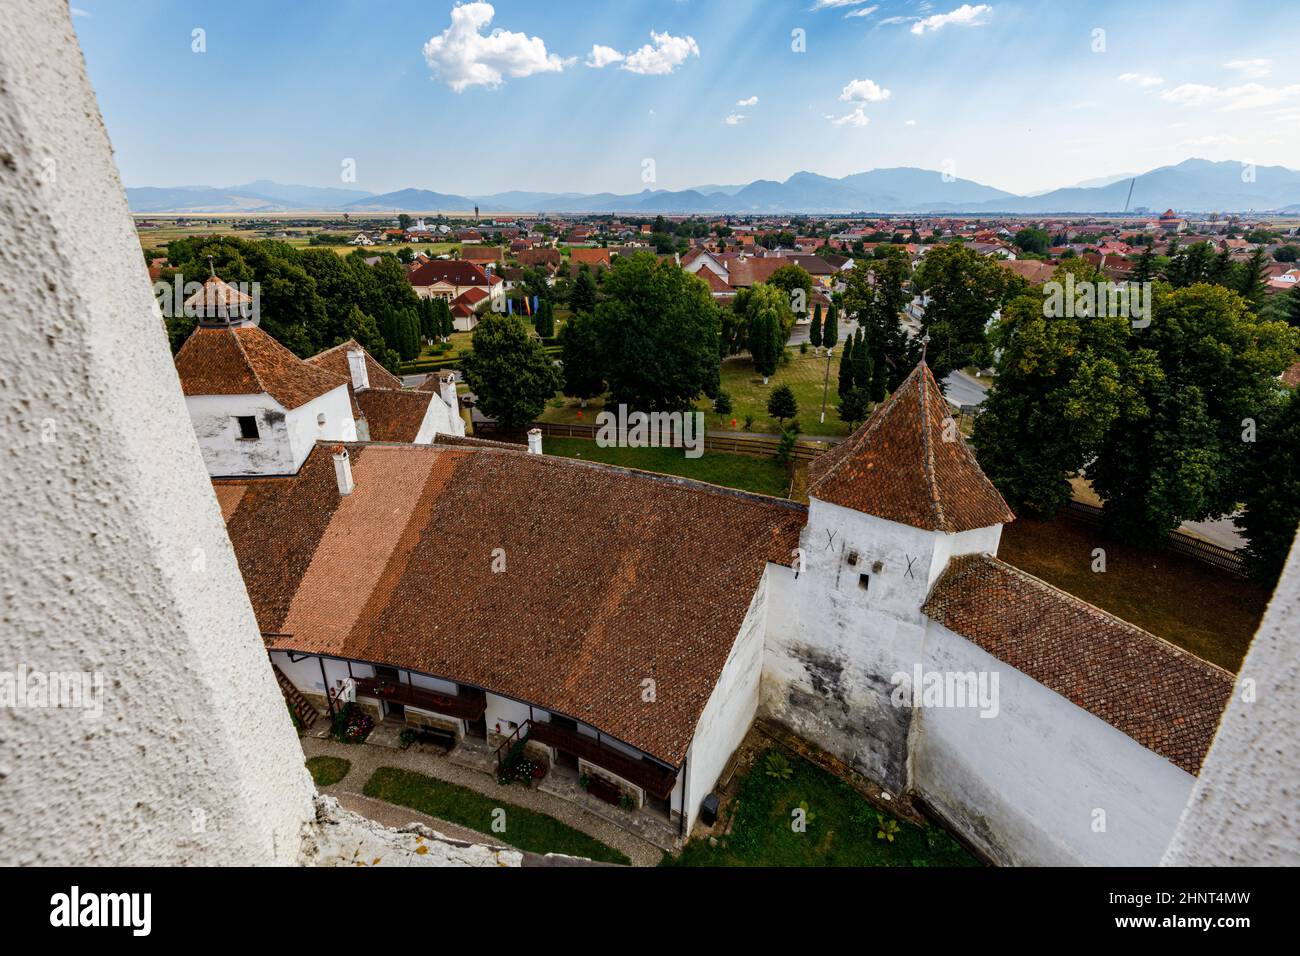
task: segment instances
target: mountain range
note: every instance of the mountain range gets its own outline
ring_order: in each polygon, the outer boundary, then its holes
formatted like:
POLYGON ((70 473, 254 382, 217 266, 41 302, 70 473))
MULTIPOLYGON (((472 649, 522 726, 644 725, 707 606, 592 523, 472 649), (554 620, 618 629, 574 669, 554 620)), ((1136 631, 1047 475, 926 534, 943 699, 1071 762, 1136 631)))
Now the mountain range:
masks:
POLYGON ((972 181, 913 167, 875 169, 838 178, 799 171, 783 181, 759 180, 741 185, 710 185, 679 191, 646 189, 634 194, 514 191, 468 196, 411 188, 376 195, 363 190, 280 184, 264 180, 223 188, 203 186, 127 188, 130 207, 136 213, 242 214, 308 212, 388 213, 393 212, 508 212, 657 214, 667 213, 753 214, 828 213, 962 213, 997 214, 1118 213, 1143 209, 1158 213, 1169 207, 1182 212, 1295 210, 1300 204, 1300 172, 1280 166, 1252 166, 1239 162, 1192 159, 1135 175, 1098 177, 1076 185, 1032 195, 1019 195, 972 181))

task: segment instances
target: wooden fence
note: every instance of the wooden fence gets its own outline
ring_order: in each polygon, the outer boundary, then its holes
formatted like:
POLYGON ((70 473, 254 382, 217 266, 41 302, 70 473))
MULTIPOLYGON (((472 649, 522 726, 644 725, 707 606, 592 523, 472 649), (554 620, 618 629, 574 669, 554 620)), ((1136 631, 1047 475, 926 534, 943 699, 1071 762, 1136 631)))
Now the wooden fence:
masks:
MULTIPOLYGON (((1210 566, 1242 577, 1246 577, 1242 557, 1239 552, 1209 542, 1180 530, 1175 530, 1168 535, 1165 545, 1169 550, 1192 558, 1210 566)), ((1095 526, 1102 525, 1102 508, 1078 501, 1070 501, 1062 513, 1071 519, 1095 526)))

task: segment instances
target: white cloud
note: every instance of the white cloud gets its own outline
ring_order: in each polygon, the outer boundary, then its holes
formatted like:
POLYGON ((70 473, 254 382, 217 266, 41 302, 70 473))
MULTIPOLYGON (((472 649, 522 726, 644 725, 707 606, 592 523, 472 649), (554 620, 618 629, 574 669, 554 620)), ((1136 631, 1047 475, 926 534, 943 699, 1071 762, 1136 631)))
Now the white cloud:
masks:
POLYGON ((586 65, 591 68, 599 69, 613 63, 619 62, 625 59, 624 55, 616 49, 596 43, 592 48, 586 60, 586 65))
POLYGON ((1214 106, 1216 111, 1223 112, 1274 106, 1300 95, 1300 83, 1284 87, 1267 87, 1254 82, 1230 87, 1220 87, 1204 84, 1187 83, 1161 93, 1161 98, 1169 102, 1184 106, 1214 106))
POLYGON ((745 115, 733 113, 727 116, 725 120, 725 124, 734 126, 738 125, 746 118, 745 115))
POLYGON ((735 105, 741 107, 751 107, 757 105, 759 99, 757 95, 754 95, 744 99, 738 100, 735 105))
POLYGON ((878 102, 889 99, 893 93, 889 90, 880 86, 870 79, 855 80, 849 82, 843 89, 839 98, 841 101, 852 102, 878 102))
POLYGON ((424 56, 431 69, 457 93, 477 84, 491 88, 499 87, 506 76, 520 78, 537 73, 562 71, 568 64, 557 55, 548 53, 543 39, 497 28, 485 36, 481 31, 494 19, 494 7, 485 1, 457 4, 451 11, 451 25, 439 36, 432 37, 423 47, 424 56))
POLYGON ((974 26, 982 25, 984 21, 980 18, 992 12, 992 6, 985 4, 964 4, 946 14, 935 14, 918 20, 911 26, 911 32, 915 35, 920 35, 928 31, 933 32, 947 25, 974 26))
POLYGON ((816 0, 815 4, 810 8, 810 12, 817 12, 826 9, 832 9, 855 6, 868 1, 866 0, 816 0))
POLYGON ((1125 72, 1116 78, 1121 82, 1130 83, 1134 83, 1142 87, 1147 87, 1158 86, 1164 82, 1163 78, 1155 75, 1135 72, 1125 72))
POLYGON ((916 119, 909 119, 904 121, 904 125, 909 127, 918 125, 916 119))
POLYGON ((838 126, 847 126, 864 127, 868 125, 870 120, 864 113, 862 106, 858 106, 853 112, 831 120, 832 124, 838 126))
POLYGON ((845 18, 859 18, 868 17, 879 9, 879 5, 874 5, 869 7, 866 7, 851 11, 845 14, 845 18))
POLYGON ((643 75, 663 75, 670 74, 690 56, 699 56, 699 47, 692 36, 675 37, 667 33, 658 33, 651 31, 652 44, 646 44, 626 57, 621 68, 630 72, 643 75))
POLYGON ((90 17, 91 15, 89 12, 83 9, 75 7, 70 7, 70 14, 74 17, 90 17))
POLYGON ((1260 79, 1271 74, 1272 60, 1265 58, 1255 58, 1253 59, 1238 59, 1229 61, 1223 64, 1225 68, 1239 72, 1247 79, 1260 79))

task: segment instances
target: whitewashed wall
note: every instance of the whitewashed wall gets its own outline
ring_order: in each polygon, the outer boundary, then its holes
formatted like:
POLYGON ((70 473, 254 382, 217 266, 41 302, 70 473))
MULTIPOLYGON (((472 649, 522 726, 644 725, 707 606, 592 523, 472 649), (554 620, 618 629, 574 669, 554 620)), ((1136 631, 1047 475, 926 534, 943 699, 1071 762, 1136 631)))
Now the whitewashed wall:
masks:
POLYGON ((941 625, 931 622, 925 638, 923 664, 926 671, 998 672, 998 716, 984 719, 976 708, 916 708, 912 752, 912 787, 972 842, 999 863, 1018 865, 1071 865, 1150 866, 1159 863, 1194 784, 1192 776, 1111 726, 941 625), (1104 814, 1105 832, 1095 831, 1099 811, 1104 814))
POLYGON ((763 667, 769 567, 760 582, 718 681, 698 721, 688 754, 686 768, 687 832, 698 816, 700 803, 713 788, 731 756, 744 739, 758 709, 759 689, 763 667))
POLYGON ((341 386, 289 412, 268 394, 187 396, 186 404, 205 464, 211 476, 280 475, 297 473, 317 440, 356 441, 357 434, 346 387, 341 386), (257 419, 259 439, 241 440, 237 417, 250 415, 257 419), (324 425, 318 420, 324 414, 324 425))

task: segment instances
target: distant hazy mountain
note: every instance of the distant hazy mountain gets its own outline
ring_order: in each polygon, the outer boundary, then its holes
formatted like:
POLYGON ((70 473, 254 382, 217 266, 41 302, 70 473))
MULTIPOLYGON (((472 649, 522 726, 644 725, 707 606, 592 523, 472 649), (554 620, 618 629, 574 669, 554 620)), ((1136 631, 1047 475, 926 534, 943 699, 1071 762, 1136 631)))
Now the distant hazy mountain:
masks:
POLYGON ((231 186, 231 191, 271 197, 280 201, 312 209, 329 210, 373 195, 370 191, 330 187, 318 187, 276 183, 265 180, 259 180, 239 186, 231 186))
POLYGON ((223 188, 203 186, 159 187, 139 187, 126 189, 130 209, 136 212, 249 213, 265 213, 301 210, 324 211, 332 210, 372 194, 360 190, 280 184, 265 180, 223 188))
POLYGON ((1275 210, 1300 201, 1300 172, 1277 166, 1246 167, 1242 162, 1190 159, 1173 166, 1162 167, 1100 187, 1076 187, 1054 190, 1038 196, 993 201, 970 207, 969 211, 1008 212, 1012 213, 1119 212, 1144 208, 1158 213, 1168 208, 1186 212, 1275 210), (1130 182, 1133 196, 1129 200, 1130 182))
MULTIPOLYGON (((467 197, 434 192, 429 190, 409 188, 378 195, 374 195, 349 203, 343 207, 347 212, 431 211, 458 211, 472 212, 476 203, 467 197)), ((478 204, 481 211, 496 211, 492 208, 478 204)))
POLYGON ((1018 214, 1115 213, 1144 208, 1156 212, 1169 208, 1185 212, 1276 210, 1300 204, 1300 172, 1277 166, 1247 168, 1243 163, 1192 159, 1137 175, 1099 177, 1074 186, 1023 196, 930 170, 907 167, 876 169, 836 179, 801 171, 783 181, 759 180, 740 186, 708 186, 678 191, 644 189, 634 194, 595 194, 513 191, 473 197, 409 188, 376 196, 359 190, 285 185, 263 181, 222 189, 203 186, 127 189, 131 208, 137 212, 247 213, 304 210, 363 212, 469 212, 477 205, 481 213, 520 212, 654 214, 709 213, 723 214, 866 213, 1014 213, 1018 214))

